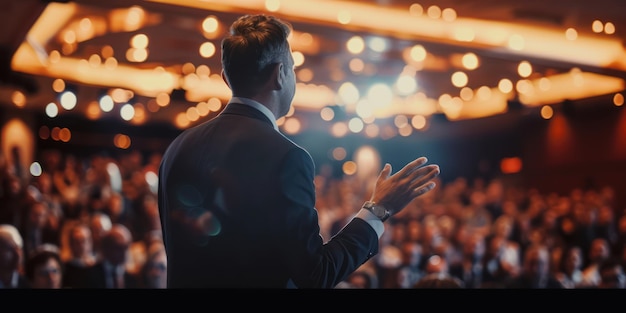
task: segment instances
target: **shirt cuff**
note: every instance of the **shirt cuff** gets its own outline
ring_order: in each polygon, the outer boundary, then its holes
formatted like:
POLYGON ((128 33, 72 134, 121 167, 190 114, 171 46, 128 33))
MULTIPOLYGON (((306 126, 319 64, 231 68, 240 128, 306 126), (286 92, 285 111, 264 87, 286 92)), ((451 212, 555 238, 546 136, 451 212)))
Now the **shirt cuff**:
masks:
POLYGON ((368 210, 364 209, 360 209, 360 210, 356 215, 355 217, 363 220, 369 224, 375 231, 376 232, 379 239, 380 239, 385 229, 384 224, 380 219, 371 212, 368 210))

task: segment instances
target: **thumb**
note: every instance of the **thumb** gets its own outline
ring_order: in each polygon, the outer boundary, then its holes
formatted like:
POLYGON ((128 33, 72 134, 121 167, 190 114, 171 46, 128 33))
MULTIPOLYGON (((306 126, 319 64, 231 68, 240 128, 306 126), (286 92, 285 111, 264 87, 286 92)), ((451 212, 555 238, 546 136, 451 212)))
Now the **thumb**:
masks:
POLYGON ((381 182, 387 179, 388 178, 390 173, 391 173, 392 167, 389 163, 386 163, 383 168, 379 174, 378 178, 378 182, 381 182))

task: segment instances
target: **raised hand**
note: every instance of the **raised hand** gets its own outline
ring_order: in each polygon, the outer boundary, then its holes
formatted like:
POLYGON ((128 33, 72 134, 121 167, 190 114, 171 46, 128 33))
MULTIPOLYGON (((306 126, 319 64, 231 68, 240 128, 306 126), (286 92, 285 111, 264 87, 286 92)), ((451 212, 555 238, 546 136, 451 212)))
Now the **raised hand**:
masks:
POLYGON ((425 165, 428 161, 426 157, 420 157, 406 164, 400 171, 390 176, 392 168, 389 163, 385 164, 378 177, 370 200, 385 207, 393 215, 399 212, 407 206, 411 201, 420 196, 433 189, 437 184, 432 180, 439 175, 440 171, 439 166, 435 164, 425 165))

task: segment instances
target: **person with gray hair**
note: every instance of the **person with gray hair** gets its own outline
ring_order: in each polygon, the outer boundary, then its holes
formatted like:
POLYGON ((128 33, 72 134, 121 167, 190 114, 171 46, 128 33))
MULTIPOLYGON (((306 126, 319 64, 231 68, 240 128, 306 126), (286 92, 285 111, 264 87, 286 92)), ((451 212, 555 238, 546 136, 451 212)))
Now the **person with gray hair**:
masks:
POLYGON ((31 287, 29 282, 23 272, 23 240, 18 230, 15 226, 8 224, 0 224, 0 289, 30 289, 31 287))

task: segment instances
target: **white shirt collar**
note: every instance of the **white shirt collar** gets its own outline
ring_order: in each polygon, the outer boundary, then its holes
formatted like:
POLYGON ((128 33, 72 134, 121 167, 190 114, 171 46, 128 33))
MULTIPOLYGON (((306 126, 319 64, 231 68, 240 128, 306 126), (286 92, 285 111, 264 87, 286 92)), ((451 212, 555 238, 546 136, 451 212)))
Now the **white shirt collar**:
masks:
POLYGON ((278 131, 278 126, 276 122, 276 119, 273 113, 265 106, 258 102, 254 100, 249 98, 239 97, 232 97, 229 103, 234 102, 241 103, 252 107, 258 110, 264 114, 271 121, 274 128, 274 129, 278 131))

